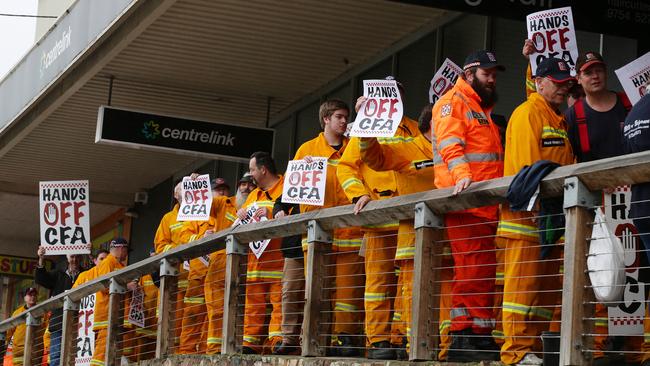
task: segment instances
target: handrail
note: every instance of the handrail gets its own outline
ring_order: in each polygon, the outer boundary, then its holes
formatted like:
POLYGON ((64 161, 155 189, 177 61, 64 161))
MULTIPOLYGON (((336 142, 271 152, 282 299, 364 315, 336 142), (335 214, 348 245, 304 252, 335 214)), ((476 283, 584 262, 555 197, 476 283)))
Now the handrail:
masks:
MULTIPOLYGON (((341 227, 383 223, 390 220, 412 219, 414 215, 414 208, 417 203, 425 202, 435 214, 500 203, 504 201, 508 187, 513 177, 504 177, 485 181, 473 183, 471 187, 456 197, 450 196, 451 188, 427 191, 379 201, 371 201, 362 212, 356 215, 352 211, 353 205, 340 206, 223 230, 214 234, 130 265, 122 269, 103 276, 47 300, 16 316, 0 322, 0 333, 24 322, 28 312, 38 317, 47 311, 62 306, 65 297, 69 296, 73 302, 107 287, 111 278, 115 278, 119 282, 126 282, 131 279, 157 270, 162 259, 168 259, 178 262, 226 248, 224 241, 230 234, 243 243, 264 238, 281 237, 303 233, 308 222, 315 219, 324 230, 330 230, 341 227)), ((560 167, 548 175, 542 182, 540 194, 545 197, 557 197, 562 195, 565 178, 577 176, 588 189, 594 191, 609 187, 650 182, 650 151, 560 167)))

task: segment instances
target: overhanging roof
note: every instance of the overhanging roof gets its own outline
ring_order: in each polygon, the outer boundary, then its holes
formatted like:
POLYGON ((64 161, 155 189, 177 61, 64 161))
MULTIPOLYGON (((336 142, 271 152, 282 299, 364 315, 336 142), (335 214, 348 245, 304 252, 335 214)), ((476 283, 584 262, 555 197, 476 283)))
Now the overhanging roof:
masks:
MULTIPOLYGON (((90 179, 92 202, 118 208, 130 205, 134 191, 151 188, 174 173, 197 162, 196 158, 166 153, 144 151, 94 144, 94 135, 98 107, 108 102, 110 77, 114 79, 111 102, 114 106, 155 111, 165 114, 186 116, 198 119, 263 127, 267 118, 267 101, 270 97, 270 115, 276 115, 293 103, 350 70, 366 63, 407 36, 424 28, 432 29, 445 13, 440 10, 387 1, 371 0, 354 1, 245 1, 178 0, 144 1, 138 0, 67 68, 5 128, 0 136, 0 189, 6 195, 18 195, 32 209, 22 211, 10 220, 0 219, 0 240, 37 240, 37 186, 39 180, 90 179), (23 226, 23 230, 5 231, 7 225, 23 226)), ((0 211, 10 210, 14 200, 2 198, 0 202, 0 211)), ((107 215, 106 210, 96 209, 91 215, 107 215)))

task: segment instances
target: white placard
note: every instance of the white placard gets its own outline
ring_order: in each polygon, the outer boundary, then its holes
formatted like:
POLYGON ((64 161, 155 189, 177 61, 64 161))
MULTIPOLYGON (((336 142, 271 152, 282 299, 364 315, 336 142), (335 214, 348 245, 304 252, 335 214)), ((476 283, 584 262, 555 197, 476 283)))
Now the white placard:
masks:
POLYGON ((326 184, 328 159, 324 157, 313 157, 311 164, 303 160, 293 160, 288 162, 283 188, 282 202, 286 203, 301 204, 320 206, 324 205, 324 201, 326 192, 326 184))
MULTIPOLYGON (((269 219, 265 216, 263 216, 258 219, 254 217, 255 212, 260 208, 255 202, 246 208, 246 218, 244 219, 237 218, 232 226, 235 227, 241 225, 245 225, 254 222, 259 222, 266 221, 269 219)), ((249 247, 255 256, 259 259, 270 242, 270 239, 264 239, 266 240, 261 240, 249 242, 249 247)))
POLYGON ((645 86, 650 78, 650 51, 639 58, 624 66, 614 71, 615 72, 629 99, 633 105, 639 101, 643 95, 643 86, 645 86))
POLYGON ((94 321, 94 309, 96 296, 94 293, 85 297, 80 300, 78 316, 78 332, 76 349, 75 366, 89 366, 94 353, 95 341, 95 332, 93 331, 94 321))
POLYGON ((642 244, 638 236, 638 232, 629 216, 629 211, 631 199, 631 189, 627 186, 619 187, 611 194, 604 194, 605 216, 615 235, 620 238, 623 245, 626 270, 626 282, 622 303, 617 307, 608 307, 608 331, 610 335, 619 335, 640 336, 644 334, 643 321, 645 314, 644 283, 639 282, 639 268, 640 256, 645 254, 637 250, 642 244))
POLYGON ((363 80, 364 96, 368 99, 361 105, 354 122, 350 130, 350 136, 367 137, 393 137, 401 121, 403 114, 403 105, 400 93, 395 80, 363 80))
POLYGON ((526 17, 528 36, 533 42, 536 52, 529 57, 533 76, 536 75, 537 65, 545 58, 552 57, 564 60, 569 66, 571 70, 571 75, 576 75, 575 66, 578 56, 577 40, 573 20, 571 7, 558 8, 542 11, 530 14, 526 17))
POLYGON ((177 217, 177 221, 208 221, 212 202, 212 192, 209 175, 199 175, 196 179, 192 180, 191 177, 184 177, 181 185, 182 189, 181 192, 182 198, 177 217))
POLYGON ((57 181, 39 182, 40 220, 40 241, 45 250, 45 255, 89 254, 91 245, 89 217, 89 184, 87 180, 77 181, 57 181))
POLYGON ((140 328, 145 328, 144 299, 144 292, 139 285, 131 294, 131 300, 129 309, 128 322, 133 325, 140 328))
POLYGON ((463 72, 461 68, 449 59, 447 57, 438 69, 432 79, 429 90, 429 99, 430 103, 435 103, 443 95, 454 86, 458 78, 461 74, 463 72))

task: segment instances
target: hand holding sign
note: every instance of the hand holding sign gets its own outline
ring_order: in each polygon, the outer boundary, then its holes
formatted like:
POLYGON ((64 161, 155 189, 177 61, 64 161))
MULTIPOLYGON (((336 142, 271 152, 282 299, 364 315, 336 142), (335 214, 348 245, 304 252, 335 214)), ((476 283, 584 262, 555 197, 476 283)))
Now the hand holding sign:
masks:
POLYGON ((532 42, 535 52, 530 55, 530 62, 533 75, 536 75, 537 65, 545 58, 552 57, 564 60, 571 67, 571 74, 575 76, 575 65, 578 55, 578 51, 571 7, 560 8, 537 12, 529 15, 526 18, 528 37, 532 42))
POLYGON ((395 80, 364 80, 364 95, 367 99, 361 106, 354 122, 350 130, 350 136, 367 137, 391 137, 395 134, 403 116, 403 105, 399 91, 395 80))
POLYGON ((644 87, 650 79, 650 51, 639 58, 624 66, 614 71, 615 72, 632 104, 636 104, 645 93, 645 89, 644 87))

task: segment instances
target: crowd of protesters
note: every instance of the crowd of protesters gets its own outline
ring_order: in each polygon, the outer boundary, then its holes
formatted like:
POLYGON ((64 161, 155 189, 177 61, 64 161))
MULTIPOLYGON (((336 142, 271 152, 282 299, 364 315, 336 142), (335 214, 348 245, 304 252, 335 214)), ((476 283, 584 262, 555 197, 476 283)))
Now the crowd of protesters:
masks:
MULTIPOLYGON (((608 90, 606 61, 595 51, 581 54, 575 66, 577 77, 572 77, 567 62, 551 57, 540 62, 534 75, 529 71, 526 78, 527 99, 512 112, 504 137, 490 115, 498 102, 497 81, 504 70, 493 52, 481 50, 467 56, 455 86, 434 104, 426 105, 417 121, 404 116, 393 138, 346 137, 351 111, 344 101, 332 99, 321 103, 318 119, 322 132, 299 147, 293 160, 327 157, 326 192, 324 206, 282 204, 283 177, 268 151, 252 154, 248 171, 237 183, 235 195, 222 177, 212 181, 214 194, 209 221, 177 221, 182 186, 174 186, 175 207, 162 218, 154 239, 154 254, 161 253, 232 226, 353 203, 355 213, 360 213, 369 202, 437 188, 450 188, 455 197, 476 182, 518 174, 524 168, 541 165, 553 167, 606 158, 650 149, 650 112, 647 95, 632 108, 625 94, 608 90)), ((542 365, 540 333, 559 330, 560 264, 563 238, 541 238, 538 219, 547 208, 540 205, 521 208, 505 204, 451 212, 444 216, 448 253, 443 262, 440 304, 440 360, 460 362, 498 360, 509 365, 542 365)), ((403 359, 409 347, 415 242, 412 219, 359 227, 340 227, 332 235, 332 315, 329 356, 403 359)), ((300 354, 301 315, 308 247, 306 236, 271 239, 261 255, 248 254, 243 330, 243 354, 300 354)), ((180 270, 176 300, 175 350, 178 354, 220 353, 226 258, 225 249, 185 263, 180 270)), ((35 282, 57 294, 89 280, 123 267, 128 251, 128 241, 115 238, 93 268, 84 272, 75 256, 69 256, 67 269, 47 273, 43 267, 41 249, 35 282)), ((649 185, 633 186, 631 211, 646 248, 650 248, 650 225, 648 217, 649 185)), ((94 329, 97 333, 92 365, 104 364, 108 303, 106 290, 96 294, 94 329)), ((598 365, 617 364, 607 356, 612 344, 607 334, 606 306, 597 306, 593 357, 598 365)), ((153 353, 144 342, 127 341, 155 337, 154 322, 141 329, 125 330, 123 354, 135 361, 139 354, 153 353)), ((51 366, 59 363, 61 331, 61 309, 52 311, 49 325, 51 366)), ((154 320, 157 294, 154 278, 145 276, 128 284, 129 290, 143 289, 150 318, 154 320)), ((624 346, 636 364, 650 365, 650 342, 626 340, 624 346)), ((13 333, 14 365, 24 330, 19 327, 13 333)), ((32 289, 25 292, 25 304, 18 312, 34 305, 32 289)), ((522 53, 527 57, 533 52, 532 41, 526 40, 522 53)), ((358 110, 367 99, 359 96, 354 109, 358 110)))

